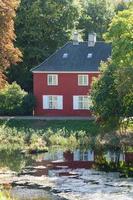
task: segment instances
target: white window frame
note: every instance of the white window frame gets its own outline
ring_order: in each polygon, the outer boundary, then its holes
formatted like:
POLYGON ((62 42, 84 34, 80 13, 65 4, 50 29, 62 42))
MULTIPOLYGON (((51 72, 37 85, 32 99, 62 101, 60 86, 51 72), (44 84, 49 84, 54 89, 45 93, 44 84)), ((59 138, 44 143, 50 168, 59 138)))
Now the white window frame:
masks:
POLYGON ((88 86, 89 80, 89 76, 84 74, 83 76, 83 74, 81 75, 82 74, 78 75, 78 86, 88 86))
POLYGON ((90 110, 90 108, 92 104, 91 97, 86 95, 81 95, 77 96, 73 96, 73 110, 90 110))
POLYGON ((43 98, 43 109, 56 110, 62 110, 63 108, 63 96, 61 95, 44 95, 43 98))
POLYGON ((56 74, 48 74, 47 77, 47 85, 52 86, 57 86, 58 84, 58 75, 56 74), (50 79, 51 79, 51 80, 50 81, 50 79))

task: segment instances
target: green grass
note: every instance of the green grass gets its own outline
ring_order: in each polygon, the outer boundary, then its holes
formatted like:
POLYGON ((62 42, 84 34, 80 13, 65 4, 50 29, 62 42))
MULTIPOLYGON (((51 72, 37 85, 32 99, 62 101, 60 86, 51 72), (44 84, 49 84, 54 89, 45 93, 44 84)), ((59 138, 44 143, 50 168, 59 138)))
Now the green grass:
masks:
POLYGON ((0 126, 4 125, 5 126, 10 128, 14 128, 18 130, 18 131, 30 129, 34 130, 36 132, 41 132, 43 129, 43 133, 44 132, 50 129, 51 130, 54 132, 56 132, 59 130, 63 130, 69 132, 75 132, 84 131, 92 135, 96 135, 99 131, 100 128, 99 127, 94 121, 82 120, 78 120, 54 121, 36 120, 16 120, 10 119, 12 120, 0 120, 0 126))

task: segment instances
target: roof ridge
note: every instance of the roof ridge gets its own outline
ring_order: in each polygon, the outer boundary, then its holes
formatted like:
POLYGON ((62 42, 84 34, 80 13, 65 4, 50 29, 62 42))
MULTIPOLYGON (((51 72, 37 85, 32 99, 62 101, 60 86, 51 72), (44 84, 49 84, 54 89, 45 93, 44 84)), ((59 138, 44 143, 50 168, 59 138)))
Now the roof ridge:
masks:
POLYGON ((68 41, 68 42, 63 45, 63 46, 58 49, 46 59, 41 63, 38 65, 34 67, 30 70, 31 72, 39 67, 41 67, 39 66, 46 63, 44 62, 46 62, 52 57, 61 49, 66 48, 64 47, 70 43, 72 42, 70 41, 68 41))
MULTIPOLYGON (((109 43, 103 40, 100 40, 95 42, 97 43, 101 42, 100 43, 102 42, 103 43, 109 43)), ((87 40, 85 41, 82 42, 81 40, 81 43, 88 42, 87 40)))

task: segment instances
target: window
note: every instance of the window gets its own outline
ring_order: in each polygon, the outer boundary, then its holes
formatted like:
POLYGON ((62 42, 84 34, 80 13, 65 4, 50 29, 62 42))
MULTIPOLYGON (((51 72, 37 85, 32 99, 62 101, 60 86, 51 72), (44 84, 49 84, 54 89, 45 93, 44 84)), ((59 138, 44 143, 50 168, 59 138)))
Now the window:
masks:
POLYGON ((80 160, 83 161, 88 161, 88 152, 81 152, 80 155, 80 160))
POLYGON ((92 102, 90 96, 73 96, 73 109, 76 110, 89 110, 91 105, 92 105, 92 102))
POLYGON ((88 86, 88 75, 78 75, 78 85, 81 86, 88 86))
POLYGON ((43 96, 43 109, 55 109, 62 110, 63 108, 63 96, 59 95, 58 96, 56 95, 47 95, 43 96))
POLYGON ((47 81, 48 85, 58 85, 58 75, 56 74, 49 74, 47 77, 47 81))
POLYGON ((49 109, 57 109, 58 107, 58 100, 57 96, 49 96, 49 97, 48 101, 49 99, 48 104, 49 109))
POLYGON ((63 58, 67 58, 68 57, 68 53, 64 53, 63 56, 63 58))
POLYGON ((88 97, 84 96, 79 96, 78 99, 78 108, 81 109, 88 109, 88 97))
POLYGON ((74 152, 74 161, 80 161, 78 160, 87 161, 94 161, 94 151, 90 150, 88 150, 84 152, 80 151, 81 150, 77 150, 75 151, 74 152))
POLYGON ((88 53, 87 56, 88 60, 90 58, 92 58, 92 53, 88 53))

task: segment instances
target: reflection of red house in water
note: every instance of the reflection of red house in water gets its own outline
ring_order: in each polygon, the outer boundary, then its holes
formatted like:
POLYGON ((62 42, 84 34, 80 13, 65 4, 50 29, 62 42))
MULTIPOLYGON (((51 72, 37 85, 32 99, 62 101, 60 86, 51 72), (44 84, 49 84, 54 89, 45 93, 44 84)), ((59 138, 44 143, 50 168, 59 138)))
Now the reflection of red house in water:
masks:
POLYGON ((125 161, 127 164, 131 164, 133 167, 133 152, 126 152, 125 155, 125 161))
MULTIPOLYGON (((35 168, 36 170, 35 175, 39 176, 44 175, 50 175, 50 170, 54 170, 58 169, 58 172, 57 172, 59 176, 67 176, 74 175, 69 173, 69 169, 74 169, 78 168, 91 169, 95 162, 95 155, 94 151, 89 150, 84 152, 79 150, 76 150, 72 152, 70 151, 62 152, 64 151, 59 151, 52 153, 46 153, 43 158, 42 158, 35 163, 35 168)), ((121 153, 120 157, 120 161, 124 161, 128 164, 129 164, 133 165, 133 153, 121 153)), ((114 162, 116 154, 111 152, 107 152, 106 157, 107 161, 111 161, 114 162)))
MULTIPOLYGON (((89 150, 85 152, 79 151, 81 150, 77 150, 73 152, 69 151, 64 152, 62 151, 57 151, 56 153, 52 154, 46 153, 44 159, 40 159, 42 160, 35 163, 36 167, 37 166, 39 165, 42 166, 39 170, 39 166, 35 174, 39 176, 42 175, 48 175, 50 169, 66 169, 64 170, 71 168, 69 169, 83 168, 87 169, 92 168, 92 164, 93 165, 95 160, 94 155, 94 151, 91 151, 89 150)), ((71 175, 67 172, 60 172, 59 175, 71 175)))
POLYGON ((68 151, 64 153, 64 162, 61 162, 59 163, 61 167, 63 165, 69 166, 68 167, 73 169, 76 168, 87 168, 85 169, 91 168, 94 163, 95 159, 94 158, 94 151, 89 151, 83 152, 79 150, 77 150, 73 152, 68 151))

